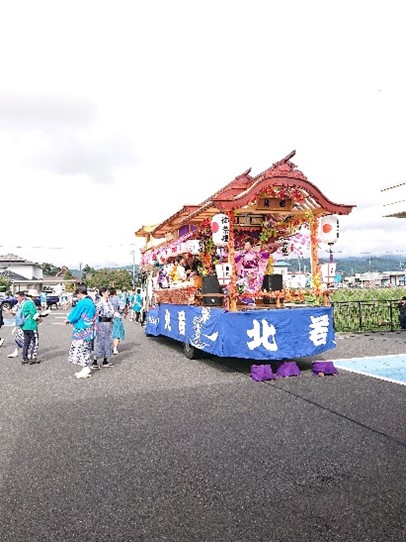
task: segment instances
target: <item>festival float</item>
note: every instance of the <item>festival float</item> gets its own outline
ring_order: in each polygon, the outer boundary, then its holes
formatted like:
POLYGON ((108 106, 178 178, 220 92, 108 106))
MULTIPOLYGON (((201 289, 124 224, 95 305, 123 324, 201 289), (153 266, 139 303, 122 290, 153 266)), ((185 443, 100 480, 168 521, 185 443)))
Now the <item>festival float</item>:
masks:
POLYGON ((186 205, 156 226, 144 226, 134 233, 145 239, 140 266, 146 305, 146 336, 165 336, 182 343, 187 358, 196 358, 204 352, 221 357, 235 357, 262 361, 287 360, 319 354, 335 347, 335 335, 333 325, 333 307, 330 303, 328 285, 323 279, 318 257, 320 247, 324 244, 331 247, 338 237, 338 215, 348 215, 355 205, 334 204, 291 163, 295 151, 255 177, 247 170, 199 205, 186 205), (277 261, 290 255, 302 255, 305 251, 309 252, 311 264, 309 288, 289 288, 275 269, 277 261))

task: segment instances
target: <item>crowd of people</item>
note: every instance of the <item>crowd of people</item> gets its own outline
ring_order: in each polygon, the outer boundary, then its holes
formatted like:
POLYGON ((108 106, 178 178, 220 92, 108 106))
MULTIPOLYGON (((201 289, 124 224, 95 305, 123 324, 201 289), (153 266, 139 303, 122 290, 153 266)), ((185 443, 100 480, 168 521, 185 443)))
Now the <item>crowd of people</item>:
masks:
MULTIPOLYGON (((75 291, 78 301, 66 317, 64 325, 72 325, 71 343, 68 355, 68 362, 79 366, 80 370, 74 375, 78 378, 89 378, 95 370, 113 367, 111 357, 118 354, 121 341, 125 339, 123 320, 129 312, 131 319, 142 324, 140 316, 143 305, 140 289, 129 293, 125 291, 118 294, 115 288, 104 287, 99 289, 94 298, 89 295, 86 285, 80 285, 75 291)), ((13 330, 15 349, 6 357, 11 358, 18 358, 22 352, 22 365, 41 363, 38 357, 39 341, 38 323, 51 311, 38 309, 33 300, 39 295, 36 290, 32 289, 27 292, 20 291, 15 294, 17 302, 9 312, 15 317, 15 326, 13 330)), ((2 311, 0 311, 0 329, 4 324, 2 311)), ((0 339, 1 347, 5 339, 0 339)))

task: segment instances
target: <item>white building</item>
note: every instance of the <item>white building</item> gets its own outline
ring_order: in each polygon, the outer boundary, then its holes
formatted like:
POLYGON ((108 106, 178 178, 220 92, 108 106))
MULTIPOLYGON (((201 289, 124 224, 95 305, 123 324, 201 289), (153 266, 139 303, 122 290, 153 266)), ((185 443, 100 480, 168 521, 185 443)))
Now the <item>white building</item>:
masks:
POLYGON ((14 254, 7 254, 5 255, 0 255, 0 274, 10 280, 11 284, 11 293, 13 294, 20 290, 24 291, 33 288, 39 291, 45 289, 49 291, 54 291, 58 296, 64 288, 66 283, 77 283, 79 279, 65 280, 62 276, 50 277, 44 276, 42 267, 38 264, 23 258, 14 254))
POLYGON ((0 255, 0 272, 7 271, 10 273, 14 273, 21 276, 28 280, 42 281, 43 277, 43 270, 41 266, 35 263, 25 259, 13 254, 0 255))

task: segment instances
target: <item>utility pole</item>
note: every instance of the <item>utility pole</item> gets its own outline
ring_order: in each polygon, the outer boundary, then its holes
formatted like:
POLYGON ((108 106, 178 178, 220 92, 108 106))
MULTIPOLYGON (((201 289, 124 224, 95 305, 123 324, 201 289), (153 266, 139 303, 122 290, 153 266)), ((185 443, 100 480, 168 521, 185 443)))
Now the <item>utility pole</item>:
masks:
POLYGON ((130 253, 132 256, 132 285, 133 291, 135 288, 135 250, 130 251, 130 253))
POLYGON ((300 275, 301 271, 301 266, 300 255, 297 255, 298 267, 298 272, 300 275))

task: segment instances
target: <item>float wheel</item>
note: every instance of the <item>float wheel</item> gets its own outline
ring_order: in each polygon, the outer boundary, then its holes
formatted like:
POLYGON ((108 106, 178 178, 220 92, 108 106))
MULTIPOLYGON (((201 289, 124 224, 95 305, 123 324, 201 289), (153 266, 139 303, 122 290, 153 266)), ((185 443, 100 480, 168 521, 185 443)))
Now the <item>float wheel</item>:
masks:
POLYGON ((198 349, 189 343, 183 343, 183 352, 186 358, 191 360, 199 358, 201 355, 201 350, 198 349))

